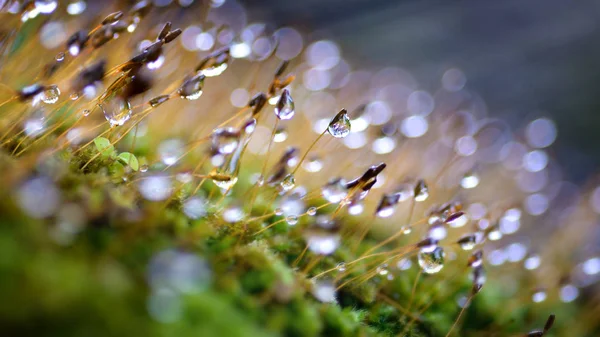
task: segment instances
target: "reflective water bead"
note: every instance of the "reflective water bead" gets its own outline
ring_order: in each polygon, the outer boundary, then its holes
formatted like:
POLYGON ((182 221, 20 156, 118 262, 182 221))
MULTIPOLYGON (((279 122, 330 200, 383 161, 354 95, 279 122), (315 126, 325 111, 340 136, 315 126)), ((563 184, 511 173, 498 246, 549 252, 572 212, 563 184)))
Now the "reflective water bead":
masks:
POLYGON ((162 96, 158 96, 152 99, 148 102, 150 105, 153 108, 158 106, 169 100, 170 96, 171 95, 160 95, 162 96))
POLYGON ((121 126, 130 119, 132 112, 131 106, 129 100, 118 98, 116 98, 109 101, 105 101, 98 104, 104 115, 107 120, 113 126, 121 126))
POLYGON ((284 89, 274 109, 275 114, 279 119, 283 120, 287 120, 291 119, 294 115, 295 111, 295 105, 293 100, 288 90, 284 89))
POLYGON ((423 271, 428 274, 433 274, 439 272, 443 268, 444 264, 445 253, 442 247, 437 247, 431 252, 420 252, 418 255, 418 262, 423 271))
POLYGON ((59 98, 60 94, 60 91, 57 85, 52 85, 45 88, 42 94, 41 99, 44 103, 49 104, 53 104, 57 102, 59 98))
POLYGON ((466 251, 472 250, 476 245, 476 237, 474 234, 470 234, 463 237, 457 241, 457 242, 461 248, 462 249, 466 251))
POLYGON ((213 131, 211 138, 212 146, 214 150, 221 154, 230 154, 234 152, 238 146, 240 137, 240 131, 232 127, 227 127, 225 128, 219 128, 213 131))
POLYGON ((420 179, 417 183, 414 189, 414 200, 418 202, 421 202, 427 200, 429 196, 429 192, 428 187, 424 180, 420 179))
POLYGON ((317 211, 317 208, 315 207, 310 207, 309 209, 308 207, 307 214, 311 216, 312 216, 316 215, 317 211))
POLYGON ((327 130, 333 137, 338 138, 344 138, 350 133, 351 129, 351 123, 347 113, 346 109, 342 109, 331 121, 328 126, 327 130))
POLYGON ((280 186, 283 191, 288 191, 295 187, 295 179, 293 174, 289 174, 281 181, 280 186))
POLYGON ((274 135, 273 140, 274 142, 279 143, 283 142, 287 139, 288 135, 285 129, 286 128, 279 127, 276 131, 274 135))
POLYGON ((286 222, 291 226, 296 225, 298 221, 298 217, 296 216, 291 215, 286 217, 286 222))
POLYGON ((202 91, 204 83, 205 75, 199 74, 185 80, 184 82, 178 91, 179 95, 183 98, 189 100, 197 100, 202 95, 203 91, 202 91))

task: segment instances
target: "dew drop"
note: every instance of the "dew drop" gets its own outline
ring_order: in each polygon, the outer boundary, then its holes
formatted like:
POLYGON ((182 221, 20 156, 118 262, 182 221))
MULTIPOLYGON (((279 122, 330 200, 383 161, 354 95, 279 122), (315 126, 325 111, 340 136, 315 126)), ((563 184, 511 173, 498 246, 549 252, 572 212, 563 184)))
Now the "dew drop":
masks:
POLYGON ((130 119, 132 112, 131 106, 129 100, 118 98, 109 101, 105 101, 98 104, 104 115, 107 120, 113 126, 121 126, 130 119))
POLYGON ((468 235, 463 237, 457 241, 457 242, 461 248, 462 249, 466 251, 472 250, 476 245, 476 238, 474 234, 470 235, 468 235))
POLYGON ((421 202, 427 200, 429 196, 429 190, 427 185, 423 179, 419 180, 414 189, 414 200, 417 202, 421 202))
POLYGON ((338 138, 344 138, 350 133, 351 129, 351 123, 347 113, 346 109, 342 109, 331 121, 328 126, 327 130, 333 137, 338 138))
POLYGON ((55 58, 57 62, 61 62, 64 61, 65 57, 65 53, 63 52, 58 53, 55 57, 55 58))
POLYGON ((204 83, 205 75, 199 74, 185 80, 184 82, 178 91, 179 95, 183 98, 189 100, 197 100, 202 95, 203 91, 202 91, 204 83))
POLYGON ((280 186, 282 190, 282 191, 286 192, 294 188, 295 186, 295 179, 293 174, 289 174, 281 181, 280 186))
POLYGON ((234 152, 237 148, 239 143, 240 136, 240 132, 236 129, 232 127, 227 127, 225 128, 219 128, 213 131, 211 136, 212 146, 213 150, 221 154, 230 154, 234 152))
POLYGON ((418 255, 418 262, 423 271, 428 274, 434 274, 440 271, 443 268, 445 253, 442 247, 436 247, 433 251, 429 252, 420 252, 418 255))
POLYGON ((274 110, 275 114, 279 119, 283 120, 287 120, 291 119, 294 115, 295 111, 295 105, 293 100, 288 90, 284 89, 278 101, 275 106, 274 110))
POLYGON ((274 142, 279 143, 283 142, 287 139, 288 135, 285 129, 286 128, 279 128, 277 129, 274 135, 273 140, 274 142))
POLYGON ((288 225, 292 226, 296 225, 298 221, 298 217, 293 215, 291 215, 286 217, 286 221, 288 224, 288 225))
POLYGON ((282 214, 284 213, 282 208, 277 208, 274 210, 274 214, 278 216, 284 215, 282 214))
POLYGON ((338 272, 342 273, 346 271, 347 269, 346 264, 343 262, 341 262, 336 265, 336 270, 337 268, 338 272))
POLYGON ((376 271, 379 275, 384 276, 388 274, 389 272, 387 264, 381 264, 383 265, 379 265, 376 269, 376 271))
POLYGON ((57 85, 52 85, 45 88, 42 94, 41 99, 44 103, 49 104, 53 104, 57 102, 59 98, 60 94, 60 91, 57 85))
POLYGON ((201 74, 207 77, 215 77, 221 75, 228 67, 228 65, 226 61, 225 62, 212 66, 212 67, 201 70, 201 74))
POLYGON ((146 164, 142 164, 144 165, 141 165, 139 169, 141 173, 142 172, 143 174, 143 172, 147 172, 148 170, 148 165, 146 164))
POLYGON ((316 215, 317 211, 316 207, 310 207, 309 209, 308 207, 307 214, 311 216, 312 216, 316 215))
POLYGON ((160 95, 162 96, 158 96, 152 99, 148 102, 152 108, 156 107, 164 103, 169 100, 170 96, 171 95, 160 95))
POLYGON ((88 116, 89 116, 91 112, 92 111, 88 109, 84 109, 82 112, 82 115, 87 117, 88 116))
POLYGON ((69 97, 70 99, 74 101, 78 99, 79 99, 80 96, 79 93, 75 92, 76 93, 72 93, 69 97))
POLYGON ((215 171, 211 172, 210 177, 215 185, 219 187, 224 190, 228 190, 232 188, 237 182, 238 181, 238 177, 229 175, 227 174, 220 174, 215 171))

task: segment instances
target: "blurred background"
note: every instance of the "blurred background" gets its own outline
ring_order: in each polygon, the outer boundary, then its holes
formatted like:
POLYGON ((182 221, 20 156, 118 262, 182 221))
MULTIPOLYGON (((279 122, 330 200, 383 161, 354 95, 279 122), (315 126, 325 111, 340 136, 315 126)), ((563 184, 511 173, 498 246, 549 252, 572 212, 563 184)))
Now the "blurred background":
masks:
POLYGON ((441 75, 450 67, 457 67, 465 73, 468 87, 482 95, 491 114, 507 121, 517 130, 528 121, 540 116, 548 116, 555 120, 559 130, 557 142, 553 146, 554 154, 562 165, 569 181, 584 182, 600 169, 600 152, 596 149, 600 142, 600 97, 597 84, 600 72, 600 0, 565 1, 561 0, 487 0, 483 1, 411 0, 240 0, 248 10, 249 21, 262 20, 279 26, 290 25, 311 33, 311 39, 328 38, 339 43, 345 57, 354 67, 371 68, 394 66, 404 68, 413 74, 426 91, 438 88, 441 75))

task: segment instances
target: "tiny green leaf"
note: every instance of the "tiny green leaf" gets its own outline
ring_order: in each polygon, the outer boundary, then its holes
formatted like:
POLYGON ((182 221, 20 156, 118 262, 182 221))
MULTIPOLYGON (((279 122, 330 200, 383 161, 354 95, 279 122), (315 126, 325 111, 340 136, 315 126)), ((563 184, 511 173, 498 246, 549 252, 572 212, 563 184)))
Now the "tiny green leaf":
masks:
POLYGON ((131 153, 127 152, 123 152, 118 155, 118 160, 122 163, 129 166, 132 170, 137 171, 139 170, 139 163, 137 158, 131 153))
POLYGON ((111 157, 115 150, 114 147, 107 138, 101 137, 97 137, 94 139, 94 143, 97 149, 102 155, 105 158, 111 157))

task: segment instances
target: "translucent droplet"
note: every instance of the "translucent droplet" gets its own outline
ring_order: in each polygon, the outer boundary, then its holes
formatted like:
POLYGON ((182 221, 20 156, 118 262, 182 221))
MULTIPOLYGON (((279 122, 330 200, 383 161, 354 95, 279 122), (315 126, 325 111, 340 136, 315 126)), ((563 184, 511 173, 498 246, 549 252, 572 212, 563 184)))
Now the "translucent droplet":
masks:
POLYGON ((311 216, 312 216, 316 215, 317 211, 316 207, 310 207, 309 209, 308 207, 307 214, 311 216))
POLYGON ((143 164, 144 165, 141 165, 139 170, 141 171, 139 172, 147 172, 148 170, 148 166, 147 164, 143 164))
POLYGON ((475 235, 467 235, 458 240, 457 242, 461 248, 462 249, 466 251, 472 250, 476 245, 476 239, 475 235))
POLYGON ((63 52, 58 53, 55 57, 55 58, 57 62, 61 62, 64 61, 65 57, 65 53, 63 52))
POLYGON ((160 95, 162 96, 158 96, 152 99, 147 103, 149 103, 151 107, 156 107, 160 105, 169 100, 170 96, 171 95, 160 95))
POLYGON ((228 67, 230 59, 230 55, 229 48, 225 50, 219 51, 203 60, 196 70, 207 77, 213 77, 221 75, 228 67))
POLYGON ((160 156, 162 162, 166 165, 171 166, 177 163, 179 159, 184 153, 184 144, 181 140, 177 139, 170 139, 162 142, 158 147, 158 152, 160 156))
POLYGON ((236 176, 232 176, 227 174, 219 174, 215 172, 213 172, 210 176, 214 184, 224 190, 228 190, 230 189, 237 183, 238 179, 236 176))
POLYGON ((80 96, 79 93, 75 92, 76 93, 72 93, 69 97, 70 99, 74 101, 75 100, 79 99, 80 96))
POLYGON ((399 202, 400 198, 400 197, 396 192, 395 194, 385 195, 382 198, 378 206, 376 211, 376 215, 379 217, 383 217, 383 218, 391 216, 394 212, 394 208, 397 203, 399 202))
POLYGON ((418 255, 418 262, 423 271, 428 274, 433 274, 439 272, 443 268, 444 264, 445 253, 442 247, 437 247, 431 252, 420 252, 418 255))
POLYGON ((296 225, 298 221, 298 217, 296 216, 291 215, 291 216, 286 217, 286 221, 288 224, 288 225, 292 226, 296 225))
POLYGON ((468 219, 467 215, 463 212, 455 212, 446 219, 445 221, 450 227, 455 228, 463 227, 464 225, 468 223, 468 219))
POLYGON ((376 269, 376 271, 379 275, 384 276, 388 274, 389 272, 387 264, 382 264, 384 265, 379 265, 376 269))
POLYGON ((418 202, 421 202, 427 200, 429 196, 429 192, 428 187, 425 182, 424 180, 419 180, 414 190, 414 200, 418 202))
POLYGON ((343 262, 341 262, 336 265, 336 269, 341 273, 345 272, 347 269, 346 264, 343 262))
POLYGON ((129 100, 118 98, 116 98, 111 100, 100 103, 98 105, 103 112, 104 115, 107 120, 113 126, 121 126, 130 119, 132 112, 131 106, 129 100))
POLYGON ((341 179, 335 179, 328 182, 322 189, 322 194, 326 200, 332 203, 338 203, 342 201, 346 197, 347 191, 345 186, 345 182, 341 179))
POLYGON ((281 96, 274 109, 275 114, 279 119, 283 120, 287 120, 291 119, 294 115, 295 111, 295 107, 294 102, 288 90, 284 89, 281 96))
POLYGON ((280 186, 283 191, 288 191, 294 188, 295 186, 295 179, 293 174, 289 174, 281 181, 280 186))
POLYGON ((279 143, 283 142, 287 139, 288 135, 285 129, 283 128, 278 128, 275 133, 273 139, 273 141, 279 143))
POLYGON ((483 262, 483 251, 481 250, 477 250, 470 256, 467 262, 468 266, 475 268, 481 266, 483 262))
POLYGON ((338 138, 344 138, 350 133, 351 129, 351 123, 346 110, 342 109, 331 121, 328 126, 327 130, 333 137, 338 138))
POLYGON ((282 214, 284 213, 282 208, 277 208, 274 210, 274 214, 278 216, 284 215, 282 214))
POLYGON ((223 62, 215 65, 209 68, 203 69, 201 70, 201 74, 207 77, 213 77, 221 75, 228 67, 227 60, 223 62))
POLYGON ((45 88, 42 94, 41 99, 44 103, 49 104, 53 104, 57 102, 59 98, 60 94, 60 91, 57 85, 52 85, 45 88))
POLYGON ((232 127, 225 128, 219 128, 213 131, 211 136, 212 146, 214 150, 221 154, 230 154, 234 152, 238 146, 240 138, 240 132, 236 129, 232 127))
POLYGON ((91 114, 91 110, 87 109, 83 109, 85 110, 82 110, 82 115, 85 116, 89 116, 91 114))
POLYGON ((197 100, 202 95, 203 91, 202 91, 204 83, 205 76, 201 74, 188 79, 186 79, 178 91, 179 95, 183 98, 189 100, 197 100))

